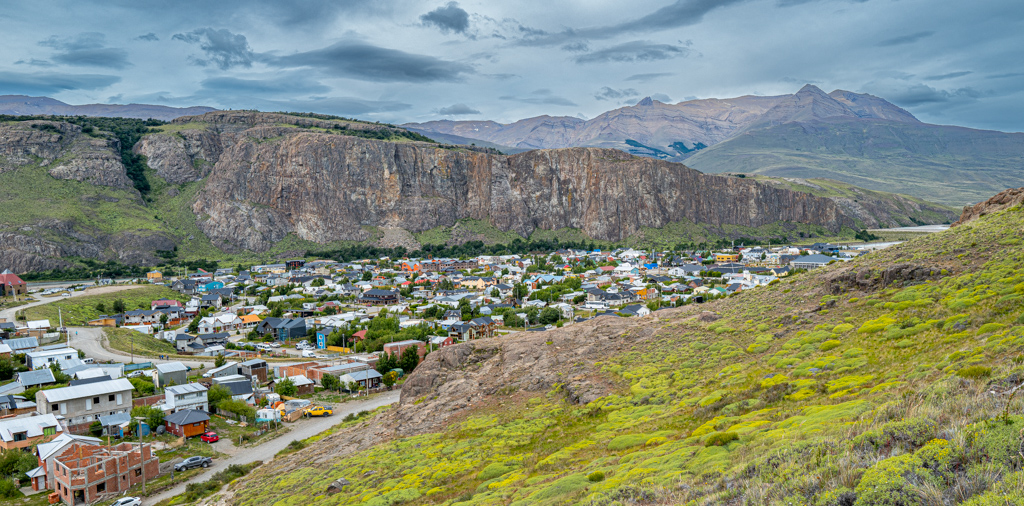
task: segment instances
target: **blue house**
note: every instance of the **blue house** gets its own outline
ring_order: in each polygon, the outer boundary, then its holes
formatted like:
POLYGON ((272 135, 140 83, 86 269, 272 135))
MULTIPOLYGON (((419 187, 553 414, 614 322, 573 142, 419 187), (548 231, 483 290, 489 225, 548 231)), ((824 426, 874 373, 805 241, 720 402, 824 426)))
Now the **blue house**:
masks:
POLYGON ((336 330, 334 327, 324 327, 317 330, 316 333, 316 345, 318 349, 325 349, 328 345, 327 340, 329 335, 336 330))
POLYGON ((220 281, 212 281, 202 285, 202 291, 207 292, 213 290, 220 289, 224 288, 224 283, 220 281))

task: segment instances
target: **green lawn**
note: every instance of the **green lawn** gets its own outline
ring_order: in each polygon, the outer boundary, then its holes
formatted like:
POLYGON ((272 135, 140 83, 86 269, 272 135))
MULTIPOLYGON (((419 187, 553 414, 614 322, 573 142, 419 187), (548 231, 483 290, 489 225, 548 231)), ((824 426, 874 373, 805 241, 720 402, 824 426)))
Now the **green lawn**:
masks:
POLYGON ((153 285, 142 285, 122 291, 97 295, 86 295, 68 298, 47 304, 26 309, 23 312, 28 320, 49 319, 52 324, 56 325, 59 319, 58 308, 63 316, 65 326, 84 326, 89 321, 98 317, 102 314, 113 314, 114 301, 120 299, 124 301, 126 310, 145 309, 150 309, 150 303, 154 300, 165 298, 183 301, 187 301, 188 297, 173 291, 166 287, 153 285), (102 302, 105 311, 99 311, 96 306, 102 302))

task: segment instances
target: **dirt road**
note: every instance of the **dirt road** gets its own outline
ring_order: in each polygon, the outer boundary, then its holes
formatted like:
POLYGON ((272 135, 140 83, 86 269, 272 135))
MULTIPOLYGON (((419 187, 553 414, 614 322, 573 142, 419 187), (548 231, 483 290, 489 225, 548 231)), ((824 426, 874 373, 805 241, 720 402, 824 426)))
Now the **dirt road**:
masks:
MULTIPOLYGON (((291 441, 309 438, 326 430, 341 422, 345 416, 395 403, 399 400, 400 390, 382 393, 365 400, 336 404, 334 416, 299 421, 291 425, 292 430, 283 436, 253 448, 231 448, 237 453, 225 459, 215 460, 212 466, 202 473, 192 477, 188 482, 199 482, 209 479, 211 475, 234 464, 246 464, 256 461, 270 462, 278 452, 284 449, 291 441)), ((175 487, 156 495, 145 497, 145 504, 154 504, 184 492, 187 483, 181 483, 175 487)))
MULTIPOLYGON (((106 286, 89 288, 84 291, 75 291, 71 293, 71 297, 78 297, 88 295, 99 295, 133 289, 140 288, 145 285, 110 285, 106 286)), ((15 313, 24 309, 60 301, 67 298, 58 296, 57 297, 41 298, 35 298, 34 302, 0 311, 0 318, 5 318, 9 321, 14 321, 15 317, 15 313)), ((58 322, 50 322, 55 324, 58 322)))

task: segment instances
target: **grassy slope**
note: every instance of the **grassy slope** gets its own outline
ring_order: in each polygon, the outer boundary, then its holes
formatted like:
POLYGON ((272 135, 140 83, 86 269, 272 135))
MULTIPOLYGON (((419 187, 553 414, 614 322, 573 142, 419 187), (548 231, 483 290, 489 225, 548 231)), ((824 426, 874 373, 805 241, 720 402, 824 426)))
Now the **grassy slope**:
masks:
POLYGON ((694 310, 669 310, 622 336, 631 352, 595 358, 594 374, 612 376, 621 390, 584 406, 569 403, 557 388, 546 395, 521 393, 502 401, 485 402, 474 414, 444 431, 397 439, 325 464, 280 474, 260 470, 236 487, 233 503, 249 505, 348 504, 634 504, 822 504, 927 504, 957 503, 972 495, 970 505, 1022 504, 1024 479, 1018 450, 1024 418, 1007 413, 1020 413, 1024 399, 991 394, 1019 383, 1024 375, 1024 320, 1018 312, 1024 300, 1024 273, 1020 272, 1024 215, 1018 208, 856 260, 853 265, 835 266, 700 307, 724 316, 711 324, 684 317, 694 310), (880 271, 896 263, 912 263, 934 270, 934 280, 865 293, 831 295, 823 290, 823 280, 837 270, 856 268, 880 271), (328 483, 342 477, 353 483, 336 495, 322 495, 328 483))
POLYGON ((53 325, 58 321, 58 306, 63 316, 65 325, 70 326, 76 326, 85 325, 89 320, 94 319, 103 314, 113 314, 113 302, 118 299, 124 300, 127 310, 141 309, 150 309, 150 301, 165 298, 183 301, 187 301, 188 297, 161 286, 146 285, 134 289, 118 292, 96 295, 86 295, 59 300, 54 303, 31 307, 23 311, 28 320, 49 319, 53 325), (97 304, 102 302, 105 306, 105 311, 101 312, 96 309, 97 304))
POLYGON ((691 167, 710 173, 728 172, 806 178, 828 178, 848 182, 864 188, 909 194, 935 202, 958 207, 968 203, 982 201, 997 192, 1024 184, 1021 175, 1021 153, 1024 149, 1024 135, 986 132, 953 127, 911 125, 888 122, 823 122, 810 124, 792 123, 751 131, 697 153, 684 162, 691 167))

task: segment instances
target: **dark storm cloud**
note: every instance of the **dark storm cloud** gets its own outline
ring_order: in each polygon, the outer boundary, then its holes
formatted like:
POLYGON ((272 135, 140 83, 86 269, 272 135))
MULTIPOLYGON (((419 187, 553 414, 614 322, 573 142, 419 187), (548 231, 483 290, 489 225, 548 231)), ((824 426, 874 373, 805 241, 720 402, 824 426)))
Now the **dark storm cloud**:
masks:
POLYGON ((233 33, 225 29, 215 29, 206 27, 194 30, 188 33, 179 33, 172 36, 172 40, 178 40, 198 46, 205 54, 206 58, 190 57, 190 61, 196 65, 202 66, 215 65, 223 70, 238 66, 250 68, 255 57, 244 35, 233 33))
POLYGON ((74 66, 87 66, 117 69, 123 69, 130 66, 127 57, 127 50, 116 48, 106 47, 104 34, 95 32, 87 32, 68 37, 60 37, 55 35, 39 42, 40 46, 53 48, 57 51, 52 57, 53 62, 74 66))
POLYGON ((973 73, 970 71, 960 71, 956 72, 952 72, 938 75, 933 75, 924 77, 924 80, 931 81, 935 81, 951 79, 968 75, 973 73))
POLYGON ((105 88, 122 80, 118 76, 91 74, 37 73, 6 72, 0 72, 0 88, 7 94, 42 95, 52 94, 72 90, 92 90, 105 88))
POLYGON ((635 89, 630 88, 622 89, 615 89, 605 86, 594 95, 594 98, 598 100, 616 100, 639 96, 639 92, 635 89))
POLYGON ((535 105, 547 105, 570 106, 576 106, 577 104, 566 98, 553 95, 553 92, 549 89, 539 89, 532 92, 527 96, 523 97, 510 95, 499 97, 499 100, 512 101, 535 105))
POLYGON ((136 40, 151 41, 159 41, 159 37, 154 33, 151 32, 146 34, 136 37, 136 40))
POLYGON ((201 84, 203 90, 218 93, 222 92, 244 94, 270 95, 307 94, 322 94, 330 92, 332 89, 316 81, 306 81, 300 76, 288 76, 269 79, 246 79, 230 77, 218 77, 205 79, 201 84))
POLYGON ((266 61, 268 65, 283 68, 293 68, 306 67, 317 69, 329 75, 373 82, 418 82, 459 81, 466 75, 475 73, 474 68, 467 64, 439 59, 432 56, 410 53, 398 50, 380 47, 357 41, 342 41, 326 48, 277 57, 268 57, 266 61))
POLYGON ((574 57, 574 61, 581 64, 592 63, 623 62, 639 62, 665 60, 687 55, 690 51, 688 48, 669 44, 658 44, 639 40, 624 43, 574 57))
POLYGON ((925 38, 932 36, 936 32, 932 31, 923 31, 895 37, 883 40, 877 43, 876 45, 882 47, 888 47, 913 43, 925 38))
POLYGON ((474 109, 463 103, 459 103, 436 110, 439 115, 449 115, 453 116, 464 115, 470 115, 481 114, 479 110, 474 109))
POLYGON ((632 81, 645 82, 659 78, 663 77, 672 76, 672 73, 645 73, 641 74, 635 74, 625 78, 625 81, 632 81))
POLYGON ((748 0, 678 0, 672 4, 657 10, 650 14, 631 20, 607 26, 576 29, 571 28, 555 33, 550 33, 521 27, 524 37, 521 44, 539 46, 561 45, 571 41, 593 39, 607 39, 630 33, 647 33, 695 25, 701 22, 706 14, 716 9, 748 0))
POLYGON ((469 14, 463 9, 459 7, 457 2, 449 2, 445 6, 439 7, 421 16, 420 19, 423 24, 429 26, 434 26, 444 33, 465 33, 469 27, 469 14))

